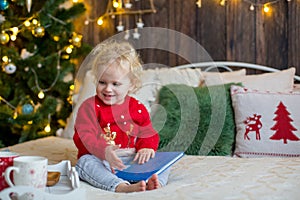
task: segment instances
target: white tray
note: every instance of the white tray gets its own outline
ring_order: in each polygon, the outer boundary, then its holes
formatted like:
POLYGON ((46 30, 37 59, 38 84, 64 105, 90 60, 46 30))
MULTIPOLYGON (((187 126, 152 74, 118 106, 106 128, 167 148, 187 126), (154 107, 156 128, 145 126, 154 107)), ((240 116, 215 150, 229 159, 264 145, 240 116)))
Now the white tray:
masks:
POLYGON ((53 171, 60 172, 61 174, 60 178, 58 183, 50 187, 46 187, 45 192, 38 189, 34 188, 30 186, 17 186, 8 188, 0 192, 0 200, 12 200, 10 193, 15 195, 16 199, 37 200, 42 200, 40 199, 49 200, 56 200, 61 199, 68 200, 81 199, 85 199, 85 191, 82 189, 80 189, 80 183, 77 171, 76 172, 75 167, 71 167, 71 161, 65 160, 57 164, 53 165, 48 165, 48 171, 53 171))

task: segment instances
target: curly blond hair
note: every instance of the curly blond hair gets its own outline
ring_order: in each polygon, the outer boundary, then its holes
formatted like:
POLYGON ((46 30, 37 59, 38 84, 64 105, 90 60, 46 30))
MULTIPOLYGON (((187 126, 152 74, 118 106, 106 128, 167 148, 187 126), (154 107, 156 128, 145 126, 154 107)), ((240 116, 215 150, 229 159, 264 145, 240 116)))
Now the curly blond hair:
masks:
POLYGON ((130 67, 130 74, 131 82, 134 88, 131 92, 136 91, 141 85, 140 74, 143 69, 141 61, 139 56, 134 48, 130 43, 125 41, 107 40, 97 45, 93 50, 92 54, 94 54, 94 59, 92 62, 92 71, 95 77, 96 83, 97 84, 99 79, 104 71, 108 68, 112 62, 118 62, 120 67, 124 67, 124 62, 128 62, 130 67))

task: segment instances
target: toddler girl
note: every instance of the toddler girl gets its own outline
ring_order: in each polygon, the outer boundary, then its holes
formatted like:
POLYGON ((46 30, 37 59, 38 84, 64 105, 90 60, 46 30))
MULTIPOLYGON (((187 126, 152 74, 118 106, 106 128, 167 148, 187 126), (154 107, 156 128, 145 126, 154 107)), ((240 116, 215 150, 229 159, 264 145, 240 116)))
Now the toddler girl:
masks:
POLYGON ((96 95, 87 99, 81 104, 77 114, 75 125, 75 131, 73 139, 78 149, 78 160, 76 167, 80 178, 85 181, 96 187, 106 190, 118 192, 132 192, 156 189, 166 184, 169 172, 168 170, 158 176, 156 174, 151 177, 148 182, 142 181, 135 183, 130 183, 117 177, 114 173, 114 169, 123 170, 126 166, 123 162, 133 157, 133 161, 142 164, 154 157, 159 143, 159 134, 153 129, 149 114, 144 105, 134 98, 128 95, 135 91, 141 84, 139 77, 142 67, 140 60, 134 48, 127 42, 106 41, 96 46, 91 53, 93 58, 92 63, 92 69, 96 82, 96 95))

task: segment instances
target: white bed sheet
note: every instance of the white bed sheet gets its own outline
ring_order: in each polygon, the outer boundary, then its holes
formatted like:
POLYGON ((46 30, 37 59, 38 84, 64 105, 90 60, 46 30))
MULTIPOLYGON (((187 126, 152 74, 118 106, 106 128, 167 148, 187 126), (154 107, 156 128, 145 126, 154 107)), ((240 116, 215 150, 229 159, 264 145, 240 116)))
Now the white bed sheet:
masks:
MULTIPOLYGON (((93 187, 81 181, 81 188, 85 190, 86 199, 90 200, 97 199, 134 199, 138 200, 145 199, 237 199, 246 199, 281 200, 285 199, 289 200, 300 199, 300 158, 238 158, 228 157, 196 156, 184 156, 180 161, 173 165, 168 185, 161 189, 150 191, 125 194, 115 193, 101 190, 93 187)), ((40 155, 49 158, 49 164, 54 164, 64 160, 70 160, 73 166, 76 162, 76 156, 77 150, 72 140, 55 137, 48 137, 8 147, 10 151, 18 152, 22 155, 40 155)))

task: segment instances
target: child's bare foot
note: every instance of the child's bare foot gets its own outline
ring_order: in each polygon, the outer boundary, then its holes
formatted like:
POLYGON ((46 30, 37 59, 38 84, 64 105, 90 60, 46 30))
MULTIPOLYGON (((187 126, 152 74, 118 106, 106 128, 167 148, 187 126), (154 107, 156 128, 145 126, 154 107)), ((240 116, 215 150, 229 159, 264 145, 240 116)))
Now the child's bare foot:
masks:
POLYGON ((117 186, 115 191, 118 192, 128 193, 131 192, 136 192, 145 191, 146 189, 146 185, 145 181, 141 181, 133 184, 130 184, 122 183, 117 186))
POLYGON ((160 188, 161 186, 158 179, 158 175, 157 174, 153 174, 155 175, 152 175, 150 179, 148 181, 146 189, 148 190, 152 190, 160 188))

